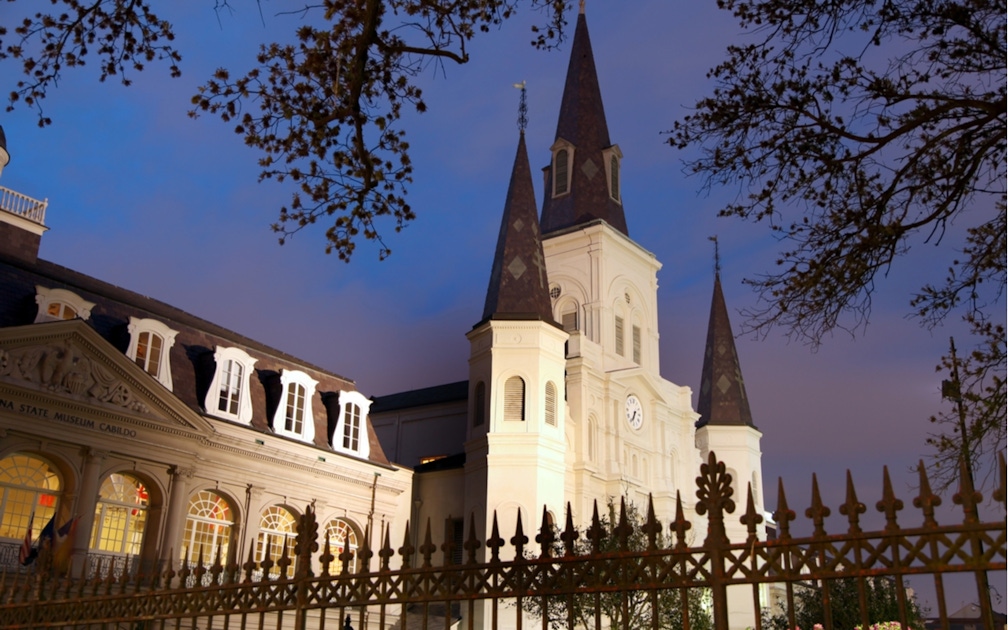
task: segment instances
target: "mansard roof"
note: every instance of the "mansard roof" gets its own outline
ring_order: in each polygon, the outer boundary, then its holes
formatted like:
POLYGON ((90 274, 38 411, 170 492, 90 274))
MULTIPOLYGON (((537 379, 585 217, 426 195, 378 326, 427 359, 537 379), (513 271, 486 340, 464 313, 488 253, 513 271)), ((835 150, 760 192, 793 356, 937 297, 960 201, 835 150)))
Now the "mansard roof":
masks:
MULTIPOLYGON (((315 419, 314 446, 327 451, 331 450, 327 442, 332 427, 327 426, 327 417, 336 414, 337 392, 357 390, 352 380, 330 372, 165 303, 42 259, 27 261, 6 251, 0 251, 0 329, 32 325, 37 311, 36 286, 66 289, 95 304, 85 324, 119 351, 125 353, 129 342, 128 324, 131 317, 157 319, 178 333, 170 352, 173 387, 166 395, 173 396, 195 413, 202 414, 202 404, 214 372, 213 352, 217 346, 240 348, 256 359, 255 372, 249 383, 255 412, 248 430, 268 434, 270 419, 278 403, 279 374, 285 370, 301 370, 318 382, 316 393, 322 404, 314 409, 315 419)), ((366 425, 370 449, 368 460, 375 464, 390 465, 369 421, 366 425)), ((42 328, 48 324, 33 324, 42 328)))
POLYGON ((721 283, 720 274, 716 272, 708 329, 697 410, 700 416, 696 424, 697 428, 708 425, 745 426, 756 428, 753 422, 721 283))
POLYGON ((545 263, 530 168, 523 131, 520 136, 504 209, 482 319, 521 319, 553 321, 545 263))
POLYGON ((570 166, 570 188, 568 193, 553 197, 552 167, 546 167, 546 185, 542 214, 542 231, 547 233, 601 219, 617 230, 628 236, 627 226, 622 204, 611 197, 606 179, 606 166, 603 151, 612 147, 610 139, 594 59, 584 12, 578 15, 556 131, 556 142, 569 143, 573 148, 573 160, 570 166))

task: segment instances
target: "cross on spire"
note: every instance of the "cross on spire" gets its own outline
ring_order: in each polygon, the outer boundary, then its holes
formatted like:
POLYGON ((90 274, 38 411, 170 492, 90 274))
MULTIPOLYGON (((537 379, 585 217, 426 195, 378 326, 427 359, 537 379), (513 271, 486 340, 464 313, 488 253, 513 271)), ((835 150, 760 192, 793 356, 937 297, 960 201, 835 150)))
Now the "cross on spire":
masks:
POLYGON ((514 87, 519 89, 521 93, 520 97, 518 121, 519 130, 523 135, 527 125, 527 99, 526 82, 524 79, 522 82, 513 84, 514 87))

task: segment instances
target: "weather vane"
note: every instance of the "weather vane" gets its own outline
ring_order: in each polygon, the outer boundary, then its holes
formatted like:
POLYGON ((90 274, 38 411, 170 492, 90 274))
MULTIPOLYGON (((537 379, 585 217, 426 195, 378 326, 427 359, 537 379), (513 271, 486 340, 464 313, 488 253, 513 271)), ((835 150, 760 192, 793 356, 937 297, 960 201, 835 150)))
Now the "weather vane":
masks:
POLYGON ((523 134, 527 126, 527 110, 526 87, 526 81, 523 80, 522 82, 513 84, 514 87, 521 90, 520 102, 519 107, 518 125, 521 132, 523 134))
POLYGON ((720 257, 719 252, 718 239, 717 235, 712 236, 707 238, 714 243, 714 254, 715 270, 716 274, 720 275, 720 257))

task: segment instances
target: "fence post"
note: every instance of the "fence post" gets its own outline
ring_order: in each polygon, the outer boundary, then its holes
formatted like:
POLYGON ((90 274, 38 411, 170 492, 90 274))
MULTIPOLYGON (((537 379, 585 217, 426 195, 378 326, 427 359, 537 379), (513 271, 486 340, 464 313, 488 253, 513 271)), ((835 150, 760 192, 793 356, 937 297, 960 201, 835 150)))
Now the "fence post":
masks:
POLYGON ((318 527, 315 516, 314 503, 307 506, 298 523, 294 549, 295 559, 295 566, 294 575, 296 598, 295 629, 300 630, 307 630, 308 582, 314 578, 311 567, 312 555, 318 550, 317 533, 318 527))
POLYGON ((724 566, 724 551, 729 543, 724 526, 724 512, 732 513, 735 507, 732 498, 731 475, 726 472, 725 464, 718 461, 713 451, 709 453, 707 463, 701 464, 701 475, 697 477, 697 514, 707 514, 708 529, 704 547, 709 551, 710 569, 710 584, 712 595, 714 630, 728 630, 729 624, 726 580, 724 566))

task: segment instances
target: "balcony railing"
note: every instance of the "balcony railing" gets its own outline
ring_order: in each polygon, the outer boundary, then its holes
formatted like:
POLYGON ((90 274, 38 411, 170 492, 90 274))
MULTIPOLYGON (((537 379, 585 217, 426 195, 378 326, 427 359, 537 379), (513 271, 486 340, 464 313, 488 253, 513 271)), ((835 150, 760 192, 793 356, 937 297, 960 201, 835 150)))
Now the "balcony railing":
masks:
POLYGON ((48 201, 44 200, 40 201, 1 186, 0 187, 0 210, 16 215, 40 225, 44 225, 45 213, 48 201))

